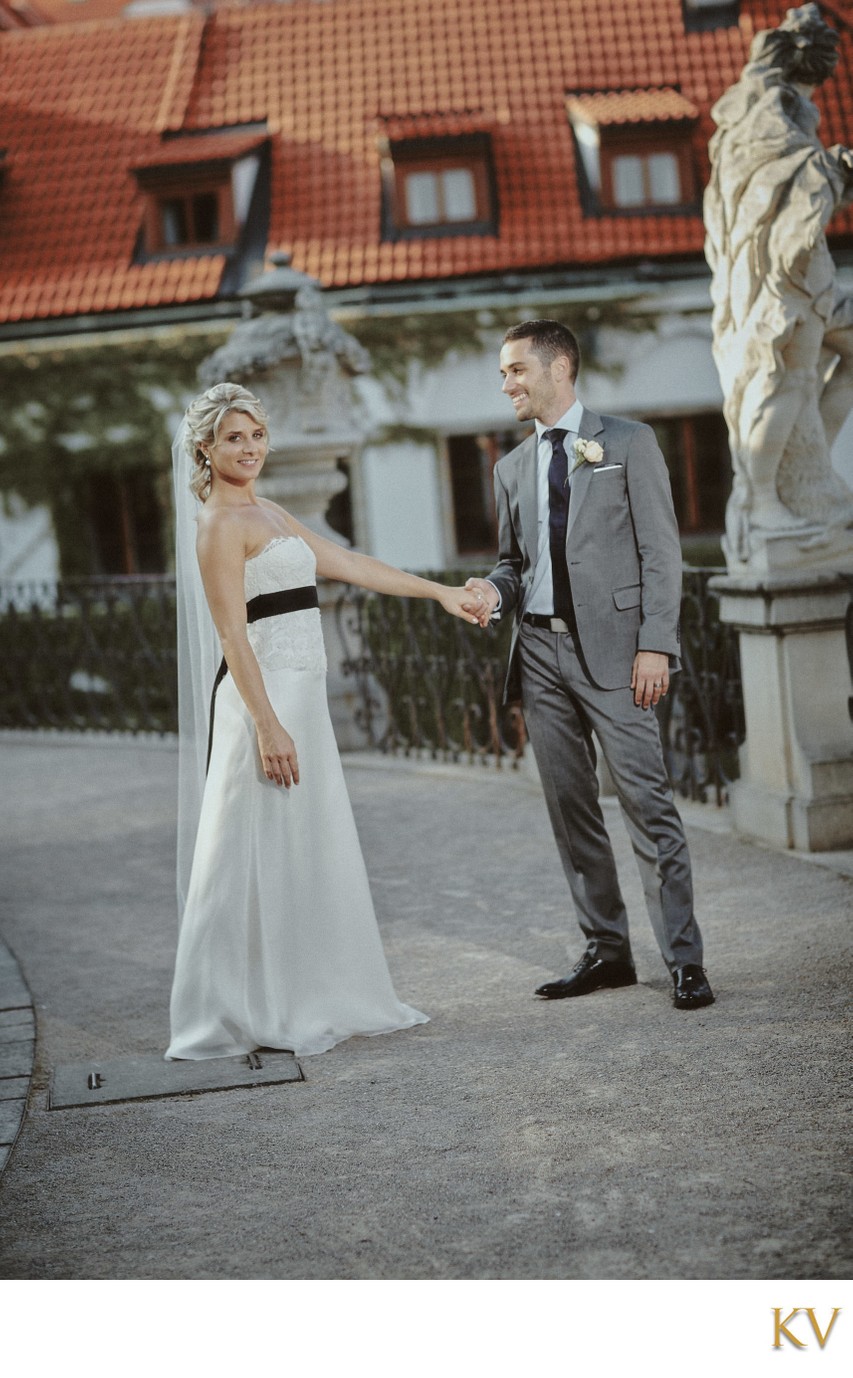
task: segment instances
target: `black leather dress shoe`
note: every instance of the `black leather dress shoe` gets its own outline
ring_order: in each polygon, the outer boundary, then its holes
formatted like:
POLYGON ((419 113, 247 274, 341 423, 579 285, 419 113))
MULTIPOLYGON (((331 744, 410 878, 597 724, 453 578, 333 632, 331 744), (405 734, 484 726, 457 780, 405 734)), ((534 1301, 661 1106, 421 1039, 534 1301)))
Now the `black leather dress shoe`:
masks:
POLYGON ((586 952, 568 977, 545 983, 534 992, 543 999, 559 999, 584 995, 603 988, 616 988, 637 984, 637 977, 633 962, 629 959, 605 961, 586 952))
POLYGON ((673 1002, 676 1009, 695 1009, 715 1003, 715 998, 702 967, 696 964, 689 964, 675 970, 673 974, 674 988, 673 1002))

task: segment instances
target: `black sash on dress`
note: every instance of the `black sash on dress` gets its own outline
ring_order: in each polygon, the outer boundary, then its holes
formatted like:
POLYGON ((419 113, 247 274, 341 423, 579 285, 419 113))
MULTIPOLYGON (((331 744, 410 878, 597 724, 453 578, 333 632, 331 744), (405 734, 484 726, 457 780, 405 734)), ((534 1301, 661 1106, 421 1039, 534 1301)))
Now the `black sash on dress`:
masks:
MULTIPOLYGON (((246 603, 247 625, 269 617, 320 607, 316 585, 309 585, 257 595, 246 603)), ((208 745, 206 771, 209 767, 213 738, 215 703, 217 690, 228 671, 227 661, 223 658, 217 671, 213 686, 210 705, 208 745)))

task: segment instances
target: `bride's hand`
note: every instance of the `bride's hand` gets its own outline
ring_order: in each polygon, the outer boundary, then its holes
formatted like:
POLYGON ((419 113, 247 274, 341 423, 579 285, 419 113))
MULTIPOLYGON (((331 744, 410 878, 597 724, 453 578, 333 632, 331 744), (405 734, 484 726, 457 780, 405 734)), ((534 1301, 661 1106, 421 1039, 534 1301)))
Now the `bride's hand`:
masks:
POLYGON ((470 623, 478 624, 480 618, 475 614, 479 612, 476 592, 464 587, 441 586, 441 591, 438 597, 438 601, 445 611, 470 623))
POLYGON ((299 784, 299 769, 295 744, 290 735, 277 723, 272 729, 257 729, 257 738, 262 767, 267 778, 279 786, 284 785, 287 789, 293 784, 299 784))

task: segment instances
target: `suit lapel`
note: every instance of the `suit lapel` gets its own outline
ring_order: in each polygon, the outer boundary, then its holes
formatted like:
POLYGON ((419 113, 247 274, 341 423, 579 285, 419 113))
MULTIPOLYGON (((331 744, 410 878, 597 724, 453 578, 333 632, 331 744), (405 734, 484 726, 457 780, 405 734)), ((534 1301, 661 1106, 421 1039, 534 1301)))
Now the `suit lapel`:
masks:
POLYGON ((518 454, 517 465, 518 503, 521 526, 522 542, 531 560, 535 563, 538 546, 538 486, 537 463, 538 439, 535 431, 523 444, 518 454))
MULTIPOLYGON (((516 463, 516 477, 518 488, 518 503, 522 542, 531 561, 535 563, 538 547, 539 533, 537 457, 538 453, 538 438, 535 431, 520 447, 516 463)), ((593 466, 582 464, 572 473, 572 485, 567 538, 587 493, 592 477, 593 466)), ((599 435, 604 429, 600 415, 584 408, 578 434, 580 438, 589 439, 599 435)), ((571 452, 568 457, 570 469, 575 460, 571 452)))
MULTIPOLYGON (((571 478, 571 494, 567 535, 568 539, 588 491, 592 480, 593 466, 582 462, 573 470, 571 478)), ((600 434, 604 428, 600 415, 584 408, 578 435, 582 439, 590 439, 600 434)), ((569 468, 577 461, 571 453, 569 457, 569 468)))

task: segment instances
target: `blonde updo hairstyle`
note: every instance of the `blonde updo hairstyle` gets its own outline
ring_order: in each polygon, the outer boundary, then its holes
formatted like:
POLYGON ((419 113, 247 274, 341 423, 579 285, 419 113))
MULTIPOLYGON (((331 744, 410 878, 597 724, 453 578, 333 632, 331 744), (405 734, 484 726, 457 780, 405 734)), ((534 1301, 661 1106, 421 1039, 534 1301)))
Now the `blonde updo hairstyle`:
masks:
POLYGON ((225 416, 232 411, 244 413, 268 432, 268 415, 262 403, 246 388, 238 384, 225 382, 211 387, 192 402, 185 413, 187 427, 186 448, 192 462, 190 489, 199 501, 205 502, 210 495, 211 473, 208 460, 201 447, 215 442, 225 416))

